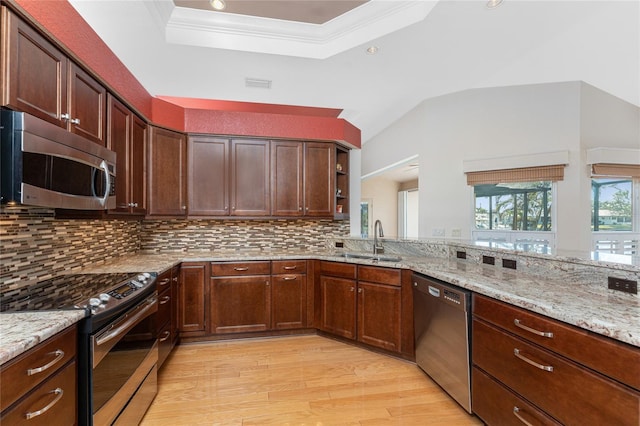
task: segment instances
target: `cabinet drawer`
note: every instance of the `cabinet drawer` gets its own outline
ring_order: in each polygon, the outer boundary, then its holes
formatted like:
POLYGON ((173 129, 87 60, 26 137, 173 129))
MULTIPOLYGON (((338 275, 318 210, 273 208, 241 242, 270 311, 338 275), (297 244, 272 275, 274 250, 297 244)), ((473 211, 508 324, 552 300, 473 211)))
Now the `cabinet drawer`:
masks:
POLYGON ((640 391, 640 349, 631 346, 605 337, 598 336, 592 333, 495 300, 474 294, 473 305, 473 314, 506 330, 554 351, 628 385, 640 391), (553 333, 552 337, 539 336, 536 331, 548 333, 553 333))
POLYGON ((560 424, 488 376, 480 370, 475 367, 472 370, 472 404, 473 412, 479 416, 488 426, 522 426, 526 424, 517 417, 519 416, 533 426, 542 425, 560 425, 560 424))
POLYGON ((285 260, 283 261, 272 261, 271 274, 275 275, 278 274, 306 274, 306 260, 285 260))
POLYGON ((11 386, 0 385, 0 393, 1 409, 3 410, 17 400, 28 391, 43 381, 70 360, 74 358, 76 353, 76 326, 73 326, 38 345, 2 367, 0 374, 0 383, 5 384, 11 383, 11 386))
POLYGON ((169 288, 158 295, 158 308, 156 316, 156 324, 158 325, 158 329, 162 327, 171 320, 171 312, 172 302, 171 289, 169 288))
POLYGON ((171 284, 171 270, 168 270, 159 275, 156 280, 157 290, 158 294, 159 294, 166 290, 170 288, 171 284))
POLYGON ((474 319, 473 324, 473 363, 540 408, 566 425, 583 425, 586 418, 593 424, 638 425, 640 413, 640 393, 558 356, 536 345, 530 344, 519 338, 503 332, 490 325, 474 319))
POLYGON ((211 263, 211 270, 212 276, 234 276, 257 275, 269 275, 271 272, 271 268, 270 261, 251 261, 247 262, 239 262, 217 263, 211 263))
POLYGON ((358 281, 364 281, 399 286, 401 285, 401 270, 399 269, 377 267, 360 265, 358 268, 358 281))
POLYGON ((72 425, 76 423, 77 400, 76 367, 75 362, 71 362, 62 370, 45 381, 18 404, 10 410, 2 415, 0 423, 4 425, 44 425, 49 426, 72 425), (45 411, 38 415, 27 420, 27 413, 35 414, 39 411, 45 411))
POLYGON ((320 275, 338 277, 350 279, 356 279, 357 273, 357 265, 337 262, 321 261, 320 264, 320 275))

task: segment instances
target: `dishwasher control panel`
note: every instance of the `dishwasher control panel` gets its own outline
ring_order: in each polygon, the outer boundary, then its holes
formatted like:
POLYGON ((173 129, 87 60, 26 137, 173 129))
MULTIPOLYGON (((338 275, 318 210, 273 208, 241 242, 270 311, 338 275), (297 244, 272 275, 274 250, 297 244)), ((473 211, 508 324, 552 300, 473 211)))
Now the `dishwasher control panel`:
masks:
POLYGON ((450 290, 445 288, 443 292, 444 294, 444 299, 445 299, 452 302, 457 304, 461 304, 461 298, 462 300, 461 294, 450 290))

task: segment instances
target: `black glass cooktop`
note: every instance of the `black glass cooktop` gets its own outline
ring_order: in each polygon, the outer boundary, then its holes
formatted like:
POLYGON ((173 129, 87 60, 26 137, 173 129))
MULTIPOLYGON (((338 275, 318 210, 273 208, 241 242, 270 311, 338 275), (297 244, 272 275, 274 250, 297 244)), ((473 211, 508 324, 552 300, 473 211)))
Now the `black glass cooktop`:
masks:
POLYGON ((98 297, 111 289, 136 278, 140 273, 108 273, 104 274, 82 274, 62 275, 42 281, 23 289, 11 290, 5 293, 0 293, 0 312, 16 311, 50 310, 67 309, 80 309, 86 307, 90 298, 98 297))

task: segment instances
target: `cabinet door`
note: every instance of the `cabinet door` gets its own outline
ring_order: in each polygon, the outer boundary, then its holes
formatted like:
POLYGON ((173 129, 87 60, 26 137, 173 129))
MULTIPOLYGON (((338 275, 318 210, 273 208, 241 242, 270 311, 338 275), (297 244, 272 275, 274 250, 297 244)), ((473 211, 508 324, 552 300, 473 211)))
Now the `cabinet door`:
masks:
POLYGON ((354 280, 325 276, 320 276, 321 318, 321 329, 328 332, 351 339, 356 339, 356 283, 354 280))
POLYGON ((182 216, 186 214, 186 184, 185 173, 186 163, 185 159, 186 153, 186 137, 180 133, 160 128, 152 127, 149 148, 149 197, 148 201, 149 215, 182 216))
POLYGON ((183 263, 180 269, 179 292, 179 328, 180 332, 186 332, 205 331, 206 327, 205 306, 205 285, 207 273, 207 263, 203 262, 195 262, 191 263, 183 263))
POLYGON ((67 110, 69 114, 68 129, 73 133, 80 135, 101 145, 105 146, 105 121, 106 89, 93 78, 76 65, 70 62, 69 73, 68 98, 68 106, 67 110))
POLYGON ((245 276, 238 277, 212 278, 210 294, 211 324, 211 331, 218 334, 227 333, 252 332, 268 330, 270 326, 270 276, 245 276))
POLYGON ((304 212, 306 216, 333 216, 333 202, 335 198, 335 174, 334 170, 335 166, 335 145, 331 143, 311 143, 309 142, 305 144, 305 168, 304 179, 305 205, 304 212))
POLYGON ((131 208, 131 212, 142 215, 146 213, 146 201, 147 197, 146 184, 146 162, 148 131, 147 123, 136 115, 132 113, 131 128, 131 141, 130 154, 131 156, 129 177, 131 182, 130 196, 131 208))
POLYGON ((116 169, 116 207, 113 211, 127 213, 129 210, 131 197, 130 192, 131 187, 130 174, 130 128, 131 112, 126 106, 110 95, 108 98, 108 109, 107 148, 115 152, 117 156, 116 169))
POLYGON ((290 141, 273 141, 271 144, 271 204, 273 216, 299 216, 303 215, 303 159, 304 143, 300 142, 290 141))
POLYGON ((272 287, 271 291, 272 305, 272 328, 277 330, 286 329, 302 328, 306 326, 307 311, 306 302, 306 275, 300 274, 291 274, 289 275, 276 275, 272 277, 272 287))
POLYGON ((242 216, 270 216, 270 205, 269 196, 270 188, 269 145, 269 141, 259 140, 232 140, 231 161, 231 215, 242 216))
POLYGON ((26 23, 9 11, 6 7, 2 7, 2 20, 4 28, 2 30, 2 68, 6 75, 2 82, 2 104, 17 110, 26 112, 64 128, 68 125, 62 118, 62 114, 67 112, 67 83, 68 61, 65 55, 40 35, 26 23))
POLYGON ((188 172, 189 216, 201 215, 206 216, 221 216, 229 214, 229 140, 203 136, 188 137, 188 161, 189 165, 188 172))
POLYGON ((392 351, 400 352, 401 327, 401 287, 364 282, 358 282, 358 341, 392 351))

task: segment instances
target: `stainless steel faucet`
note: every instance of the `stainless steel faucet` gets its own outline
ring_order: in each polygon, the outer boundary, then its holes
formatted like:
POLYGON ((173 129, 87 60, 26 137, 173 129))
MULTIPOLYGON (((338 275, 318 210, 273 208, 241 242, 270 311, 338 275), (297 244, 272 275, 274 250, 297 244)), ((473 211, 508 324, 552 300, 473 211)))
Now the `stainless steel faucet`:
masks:
POLYGON ((376 220, 374 226, 374 236, 373 253, 374 255, 382 253, 384 253, 384 248, 381 242, 378 241, 378 237, 383 238, 384 234, 381 222, 380 220, 376 220))

